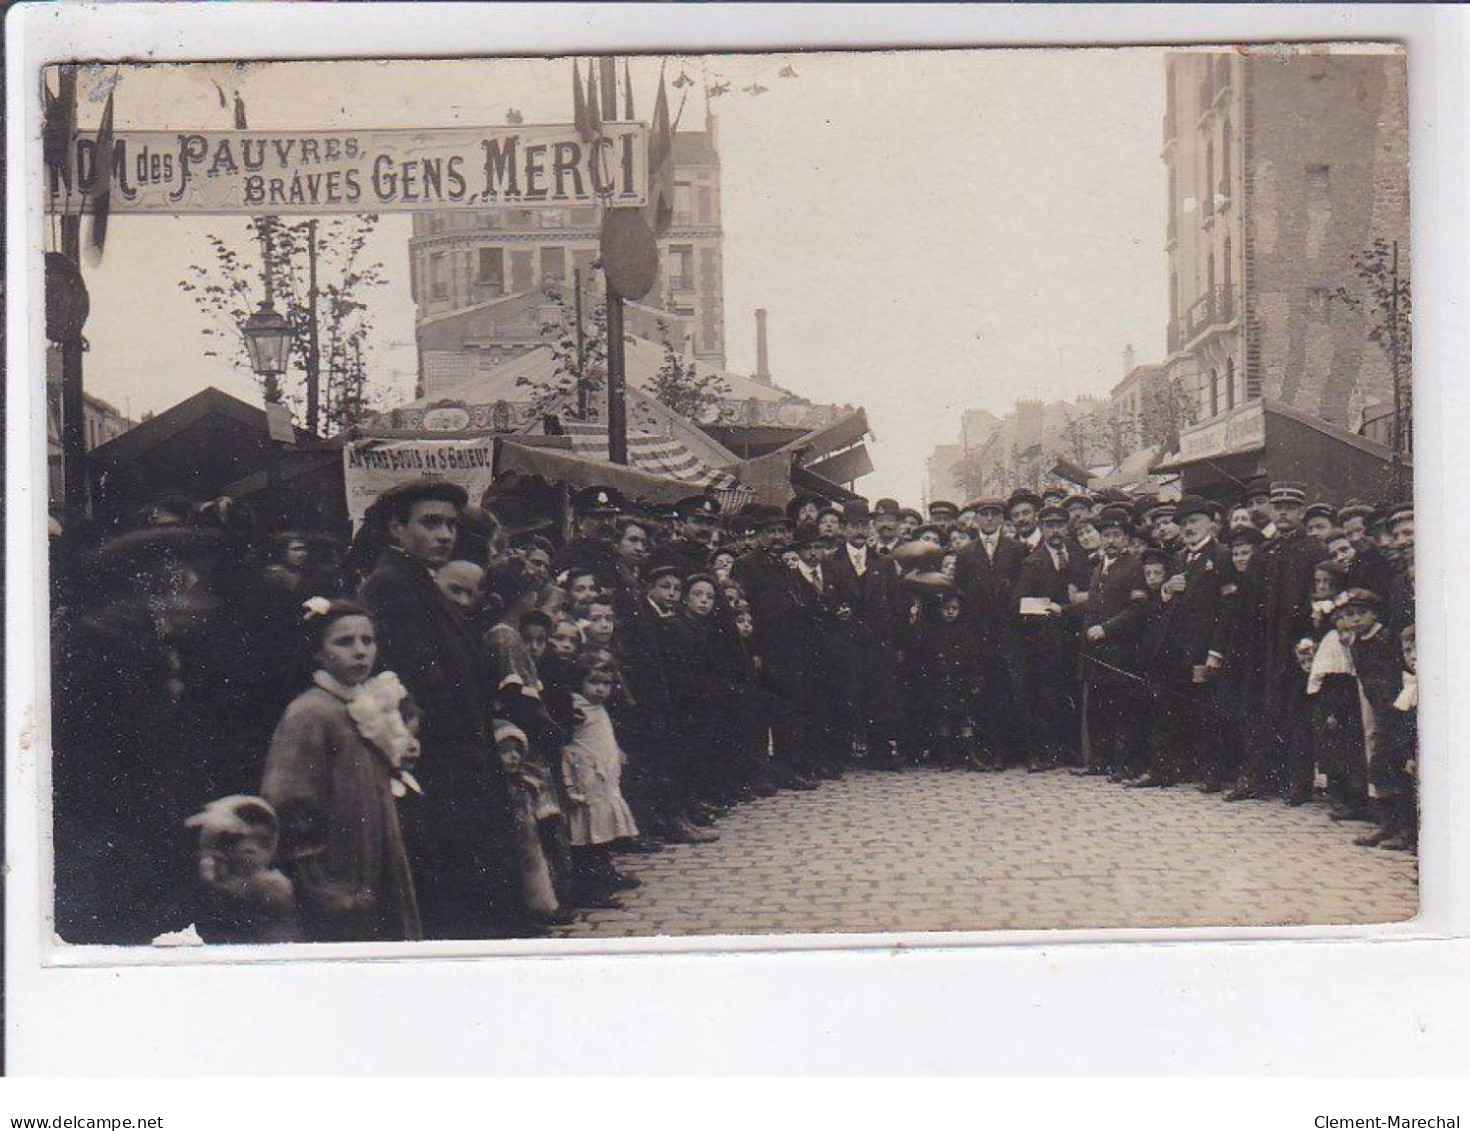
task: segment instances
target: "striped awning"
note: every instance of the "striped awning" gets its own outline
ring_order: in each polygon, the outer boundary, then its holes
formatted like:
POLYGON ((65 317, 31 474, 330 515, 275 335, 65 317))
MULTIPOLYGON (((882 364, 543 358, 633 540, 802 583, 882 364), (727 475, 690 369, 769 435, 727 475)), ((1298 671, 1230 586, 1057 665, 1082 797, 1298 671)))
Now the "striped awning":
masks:
MULTIPOLYGON (((689 483, 692 491, 702 489, 714 495, 725 509, 736 508, 753 499, 754 493, 730 473, 711 467, 700 459, 675 436, 630 431, 627 437, 628 465, 650 474, 689 483)), ((605 463, 609 462, 608 433, 603 425, 566 420, 562 429, 571 438, 573 454, 580 458, 605 463)))

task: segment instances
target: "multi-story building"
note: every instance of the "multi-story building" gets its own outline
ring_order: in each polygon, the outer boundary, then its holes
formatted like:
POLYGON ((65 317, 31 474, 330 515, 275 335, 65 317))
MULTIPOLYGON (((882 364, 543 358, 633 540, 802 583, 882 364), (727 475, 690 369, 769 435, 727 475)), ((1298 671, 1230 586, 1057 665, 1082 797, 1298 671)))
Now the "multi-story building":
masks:
MULTIPOLYGON (((601 216, 597 207, 508 209, 415 214, 409 247, 411 290, 416 304, 421 396, 434 396, 436 383, 463 379, 467 374, 502 364, 543 344, 542 326, 559 312, 546 293, 555 288, 571 300, 573 281, 580 272, 589 309, 600 300, 602 278, 591 267, 598 256, 601 216)), ((720 370, 726 367, 718 124, 711 114, 703 132, 679 131, 673 136, 674 210, 671 228, 659 239, 660 271, 653 288, 638 306, 654 313, 643 319, 652 337, 655 313, 678 349, 720 370)))
POLYGON ((1408 247, 1407 85, 1405 56, 1396 50, 1307 48, 1288 52, 1265 47, 1228 52, 1182 51, 1167 54, 1163 154, 1168 172, 1167 250, 1169 303, 1165 379, 1193 399, 1196 424, 1185 430, 1176 464, 1261 451, 1267 446, 1267 409, 1297 422, 1352 434, 1369 407, 1392 402, 1391 362, 1368 335, 1375 314, 1340 297, 1360 286, 1354 261, 1377 241, 1398 245, 1400 270, 1407 279, 1408 247))
MULTIPOLYGON (((50 344, 47 351, 48 495, 51 504, 59 504, 64 495, 64 465, 62 443, 62 409, 60 349, 50 344)), ((84 392, 83 403, 83 430, 86 451, 90 452, 132 428, 135 423, 107 401, 84 392)))

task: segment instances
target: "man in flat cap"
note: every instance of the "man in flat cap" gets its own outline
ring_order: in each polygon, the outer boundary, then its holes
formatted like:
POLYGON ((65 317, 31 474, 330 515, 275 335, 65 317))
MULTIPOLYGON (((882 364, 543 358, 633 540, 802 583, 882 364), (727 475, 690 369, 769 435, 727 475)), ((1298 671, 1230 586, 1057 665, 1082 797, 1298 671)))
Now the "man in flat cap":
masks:
POLYGON ((509 798, 501 767, 494 757, 489 706, 493 689, 485 653, 467 623, 438 586, 432 574, 454 554, 459 516, 467 501, 465 491, 453 483, 423 479, 399 485, 383 493, 372 507, 377 520, 384 523, 388 541, 364 585, 361 598, 373 615, 380 667, 396 672, 421 710, 419 737, 422 753, 414 772, 423 789, 421 803, 404 820, 425 938, 490 938, 521 934, 524 912, 513 871, 509 798))
POLYGON ((1318 502, 1310 505, 1304 510, 1304 529, 1308 536, 1325 542, 1328 535, 1334 527, 1336 510, 1330 503, 1318 502))
POLYGON ((1015 637, 1011 595, 1027 552, 1023 545, 1003 533, 1006 501, 996 496, 985 496, 967 505, 975 514, 976 529, 974 541, 956 556, 955 585, 962 598, 966 616, 977 639, 981 661, 981 698, 978 719, 982 761, 988 768, 999 769, 1022 754, 1023 739, 1016 709, 1013 673, 1015 637))
POLYGON ((1255 665, 1245 695, 1247 717, 1253 721, 1246 760, 1236 788, 1227 795, 1227 800, 1249 800, 1285 786, 1289 800, 1300 802, 1311 796, 1314 769, 1311 750, 1301 739, 1302 728, 1291 724, 1288 714, 1300 709, 1294 698, 1296 657, 1295 648, 1310 601, 1315 566, 1327 557, 1326 546, 1304 532, 1307 487, 1298 482, 1278 481, 1271 485, 1270 503, 1276 535, 1255 552, 1251 565, 1251 590, 1259 602, 1250 628, 1255 665))

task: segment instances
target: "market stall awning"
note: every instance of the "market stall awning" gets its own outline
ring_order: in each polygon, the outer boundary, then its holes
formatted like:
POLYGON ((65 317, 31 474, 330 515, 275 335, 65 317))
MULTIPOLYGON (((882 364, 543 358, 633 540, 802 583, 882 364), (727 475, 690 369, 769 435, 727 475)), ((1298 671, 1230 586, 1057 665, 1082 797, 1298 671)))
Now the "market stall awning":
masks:
POLYGON ((606 452, 605 432, 600 449, 590 437, 588 445, 578 452, 578 439, 574 434, 572 452, 530 447, 510 438, 501 438, 496 442, 495 473, 497 477, 507 471, 540 476, 551 482, 564 484, 574 489, 591 486, 611 486, 629 498, 651 504, 672 504, 703 489, 710 490, 726 509, 735 509, 752 499, 754 493, 725 473, 718 473, 719 479, 708 483, 664 474, 653 470, 663 457, 649 458, 647 464, 634 457, 638 448, 652 445, 634 445, 641 437, 629 436, 629 466, 623 466, 595 457, 597 451, 606 452))

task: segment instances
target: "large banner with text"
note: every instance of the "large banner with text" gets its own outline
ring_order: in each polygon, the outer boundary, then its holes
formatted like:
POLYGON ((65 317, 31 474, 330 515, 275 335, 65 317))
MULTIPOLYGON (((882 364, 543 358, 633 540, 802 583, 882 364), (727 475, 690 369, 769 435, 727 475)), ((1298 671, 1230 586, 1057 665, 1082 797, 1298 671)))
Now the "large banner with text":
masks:
POLYGON ((87 211, 104 185, 100 171, 111 164, 110 211, 114 213, 227 214, 437 211, 513 207, 635 207, 647 202, 647 126, 633 122, 607 122, 588 140, 571 125, 522 125, 505 127, 336 131, 124 131, 114 135, 109 155, 99 151, 95 135, 76 134, 72 148, 73 176, 47 199, 49 212, 87 211))

